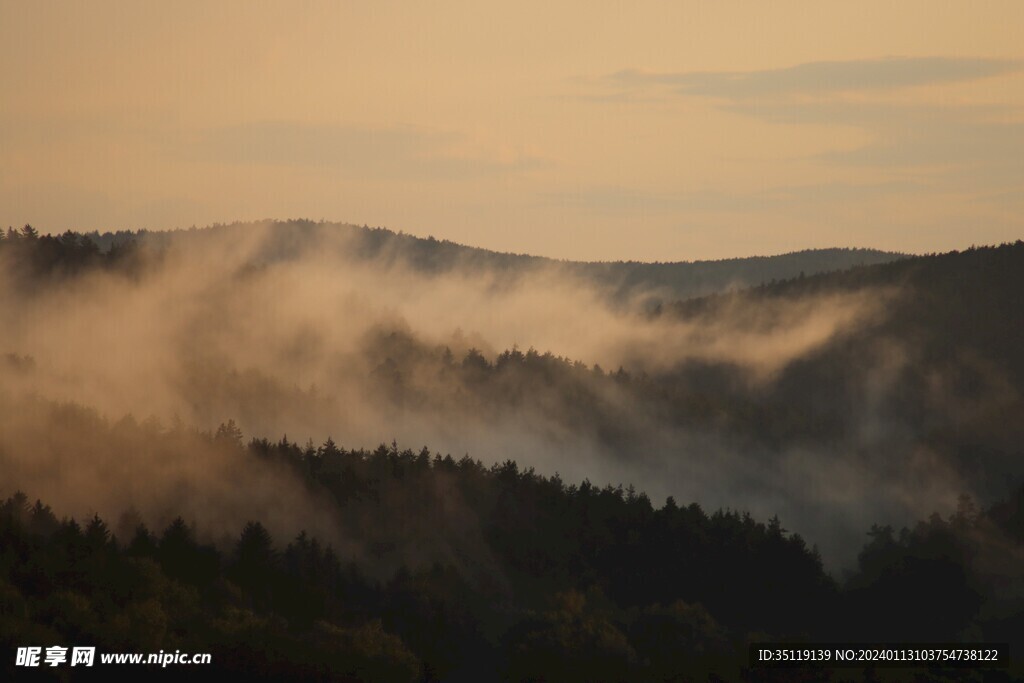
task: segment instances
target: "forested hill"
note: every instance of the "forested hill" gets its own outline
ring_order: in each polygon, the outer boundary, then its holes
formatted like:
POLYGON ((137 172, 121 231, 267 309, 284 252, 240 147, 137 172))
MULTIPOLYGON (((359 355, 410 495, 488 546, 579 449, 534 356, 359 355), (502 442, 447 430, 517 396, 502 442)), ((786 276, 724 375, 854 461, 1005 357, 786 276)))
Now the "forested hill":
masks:
POLYGON ((965 362, 984 366, 1007 379, 1019 390, 1024 390, 1024 265, 1024 241, 923 256, 839 272, 800 277, 764 285, 738 293, 704 297, 676 303, 671 310, 684 318, 702 315, 721 308, 738 299, 763 305, 773 301, 812 301, 824 296, 846 293, 875 293, 885 301, 870 323, 856 330, 849 341, 864 344, 880 338, 897 339, 914 349, 914 354, 930 364, 965 362))
MULTIPOLYGON (((792 680, 746 669, 746 645, 768 639, 1009 642, 1016 653, 1024 626, 1022 310, 1024 242, 800 277, 644 310, 628 310, 541 271, 497 288, 488 277, 437 277, 383 247, 358 262, 333 252, 356 244, 323 236, 310 227, 274 227, 249 240, 246 226, 180 234, 186 248, 165 232, 101 247, 81 235, 41 236, 25 228, 0 243, 0 644, 80 642, 115 651, 214 651, 216 675, 248 679, 337 680, 792 680)), ((915 680, 954 680, 939 671, 915 680)), ((1020 680, 1020 662, 1002 679, 1020 680)), ((827 672, 809 680, 847 680, 827 672)))
MULTIPOLYGON (((938 464, 949 479, 947 497, 966 490, 988 500, 1006 494, 1006 482, 1021 482, 1024 402, 1024 243, 1018 242, 793 278, 747 289, 681 301, 625 323, 640 336, 622 338, 619 362, 601 369, 594 358, 573 356, 560 347, 480 349, 465 341, 432 339, 412 327, 375 323, 354 339, 355 355, 342 364, 332 354, 332 341, 284 327, 269 338, 283 345, 303 344, 302 364, 321 386, 357 386, 361 401, 382 415, 366 438, 397 437, 440 442, 447 448, 475 451, 480 445, 459 440, 474 427, 485 433, 564 433, 589 445, 585 458, 606 450, 611 474, 661 492, 697 485, 685 470, 692 452, 739 449, 740 457, 724 460, 703 476, 737 487, 721 503, 749 492, 744 480, 781 475, 761 469, 800 448, 827 449, 826 464, 839 451, 872 474, 864 479, 865 495, 877 491, 871 477, 909 487, 917 474, 900 469, 909 462, 923 474, 938 464), (394 415, 417 415, 433 426, 456 420, 459 431, 423 434, 422 422, 406 431, 394 415), (657 482, 632 474, 642 464, 658 463, 657 482), (936 462, 921 461, 921 450, 936 462)), ((184 418, 206 424, 233 416, 248 430, 263 432, 270 424, 320 434, 337 429, 342 391, 308 390, 267 363, 246 366, 227 352, 214 363, 184 363, 173 390, 186 395, 184 418)), ((59 238, 5 238, 0 249, 12 255, 11 270, 66 272, 96 266, 130 271, 154 269, 153 261, 136 258, 137 242, 117 237, 101 252, 92 241, 68 234, 59 238)), ((276 226, 258 252, 260 258, 298 259, 316 231, 341 229, 308 223, 276 226)), ((424 245, 428 242, 383 231, 351 228, 365 251, 387 261, 385 244, 395 240, 424 245)), ((566 454, 566 441, 545 445, 560 472, 589 473, 566 454)), ((765 509, 768 513, 803 496, 785 483, 786 496, 765 509)), ((45 359, 34 348, 10 346, 2 351, 45 359)), ((513 303, 496 297, 483 300, 497 312, 513 303)), ((173 239, 173 233, 145 233, 144 241, 173 239)), ((564 315, 590 315, 571 300, 564 315)), ((215 230, 181 234, 200 241, 216 234, 215 230)), ((442 307, 458 304, 451 290, 443 290, 442 307)), ((343 425, 358 436, 366 419, 343 425)), ((382 269, 384 281, 402 269, 382 269)), ((380 284, 366 280, 370 298, 380 284)), ((33 288, 45 278, 27 277, 33 288)))
MULTIPOLYGON (((909 451, 925 452, 981 492, 999 495, 1009 482, 1024 479, 1024 294, 1024 241, 921 257, 829 274, 797 278, 739 292, 684 301, 666 309, 662 315, 687 321, 706 321, 726 311, 741 311, 751 327, 780 324, 780 317, 764 313, 781 307, 822 306, 822 302, 854 299, 869 311, 824 344, 787 365, 769 386, 758 391, 736 389, 735 381, 704 382, 703 396, 722 413, 731 416, 732 429, 752 429, 764 439, 780 443, 821 439, 826 443, 842 440, 875 455, 862 456, 880 471, 914 460, 909 451)), ((680 368, 669 385, 694 387, 698 377, 736 377, 727 364, 692 363, 680 368)))
MULTIPOLYGON (((423 273, 440 274, 460 270, 518 276, 539 270, 555 268, 564 270, 621 297, 653 291, 666 300, 685 298, 806 275, 822 273, 901 259, 906 255, 870 249, 811 249, 778 255, 716 260, 652 263, 628 261, 592 262, 566 261, 522 254, 502 253, 429 237, 423 238, 383 228, 296 220, 284 222, 218 225, 201 232, 243 231, 270 225, 277 254, 265 252, 271 258, 290 258, 326 237, 353 258, 409 266, 423 273)), ((132 240, 161 244, 188 235, 193 231, 142 232, 91 233, 87 235, 103 251, 132 240)))
MULTIPOLYGON (((762 524, 746 514, 679 504, 670 498, 661 506, 631 489, 568 484, 507 462, 487 468, 475 460, 381 446, 373 452, 340 449, 330 440, 319 447, 254 438, 245 447, 234 424, 222 425, 215 435, 124 422, 111 426, 80 410, 62 406, 55 430, 89 435, 88 448, 100 451, 128 443, 153 458, 228 457, 248 469, 266 469, 280 482, 297 481, 320 502, 319 514, 345 524, 347 544, 343 550, 305 532, 277 538, 259 521, 251 520, 216 544, 181 515, 153 526, 128 509, 118 518, 60 519, 49 506, 18 491, 0 503, 0 646, 15 648, 25 642, 88 642, 101 652, 175 650, 213 653, 212 666, 197 669, 195 680, 400 681, 556 680, 561 681, 807 681, 878 680, 855 670, 853 680, 822 669, 802 679, 748 667, 747 646, 765 640, 899 642, 910 634, 924 641, 1010 642, 1015 652, 1024 616, 1019 604, 1023 489, 990 509, 978 510, 967 497, 950 517, 935 515, 901 531, 873 525, 859 550, 857 570, 842 585, 823 572, 817 553, 773 518, 762 524), (371 560, 397 551, 412 563, 384 576, 366 571, 371 560)), ((995 678, 962 678, 933 667, 899 671, 918 681, 1021 680, 1022 666, 1015 660, 995 678)), ((14 674, 13 658, 0 663, 0 673, 14 674)))

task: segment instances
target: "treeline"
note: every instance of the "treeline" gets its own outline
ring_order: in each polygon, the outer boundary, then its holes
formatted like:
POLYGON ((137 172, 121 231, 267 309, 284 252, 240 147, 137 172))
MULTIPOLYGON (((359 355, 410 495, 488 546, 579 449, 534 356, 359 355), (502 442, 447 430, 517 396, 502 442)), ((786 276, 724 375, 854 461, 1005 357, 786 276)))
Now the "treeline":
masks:
POLYGON ((95 268, 119 269, 127 274, 137 275, 141 266, 139 244, 133 239, 122 239, 111 243, 107 249, 101 249, 96 240, 91 236, 69 231, 59 235, 41 235, 32 225, 27 224, 18 230, 10 227, 5 231, 0 230, 0 258, 7 275, 7 282, 25 291, 67 277, 84 273, 95 268))
MULTIPOLYGON (((634 294, 657 290, 659 298, 667 301, 711 294, 725 289, 754 286, 772 281, 851 268, 856 266, 891 262, 906 257, 900 254, 870 249, 839 248, 808 250, 773 256, 678 262, 573 262, 523 254, 503 253, 432 238, 422 238, 384 228, 297 220, 257 223, 216 224, 208 228, 164 231, 67 232, 58 239, 69 240, 73 234, 82 242, 91 243, 103 253, 132 246, 159 249, 177 239, 206 235, 235 234, 241 238, 248 232, 270 224, 267 248, 260 254, 268 261, 286 260, 323 242, 334 247, 343 246, 346 257, 386 265, 399 265, 424 274, 437 275, 457 271, 496 274, 514 278, 549 269, 558 269, 591 283, 621 301, 634 294)), ((9 228, 8 235, 20 232, 9 228)))
MULTIPOLYGON (((710 512, 669 499, 660 507, 632 488, 571 484, 505 463, 487 467, 476 460, 383 446, 371 451, 254 438, 246 446, 230 421, 213 434, 192 434, 211 448, 243 452, 253 469, 267 465, 304 481, 310 495, 326 495, 333 503, 322 511, 344 524, 365 554, 344 553, 305 533, 275 540, 261 521, 247 522, 232 541, 213 540, 182 517, 152 529, 131 510, 114 523, 94 516, 83 521, 57 517, 47 505, 17 492, 0 505, 0 638, 8 652, 25 645, 88 644, 105 651, 212 651, 214 666, 197 674, 291 680, 785 680, 746 668, 746 645, 759 640, 907 640, 1015 642, 1024 629, 1020 579, 1024 574, 1024 488, 1000 505, 979 512, 967 498, 950 518, 935 516, 911 529, 872 528, 853 575, 839 583, 823 570, 817 553, 774 518, 763 524, 738 511, 710 512), (452 548, 451 560, 423 562, 416 549, 423 540, 452 548), (398 571, 381 573, 376 558, 402 557, 398 571)), ((172 437, 153 427, 119 425, 151 440, 172 437)), ((805 680, 835 680, 827 670, 805 680)), ((917 680, 950 680, 920 672, 917 680)))

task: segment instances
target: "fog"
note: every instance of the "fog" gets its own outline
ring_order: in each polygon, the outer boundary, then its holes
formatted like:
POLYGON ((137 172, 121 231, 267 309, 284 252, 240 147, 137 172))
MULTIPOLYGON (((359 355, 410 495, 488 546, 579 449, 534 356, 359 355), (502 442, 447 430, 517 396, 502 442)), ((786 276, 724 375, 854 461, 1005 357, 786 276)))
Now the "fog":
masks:
POLYGON ((601 288, 551 264, 518 275, 457 267, 442 273, 413 268, 397 253, 358 258, 344 235, 320 231, 283 246, 278 227, 268 225, 176 234, 134 274, 96 269, 28 292, 13 281, 15 267, 0 263, 0 352, 32 357, 23 367, 5 366, 0 381, 0 453, 6 474, 3 495, 19 488, 52 504, 59 514, 117 516, 130 508, 154 523, 164 522, 175 506, 214 539, 234 534, 247 519, 261 519, 276 533, 293 535, 303 528, 327 538, 355 558, 363 551, 302 486, 264 463, 246 462, 234 449, 203 446, 188 429, 211 430, 233 418, 245 435, 320 443, 329 436, 344 447, 373 447, 385 441, 498 463, 508 458, 572 482, 633 484, 660 504, 670 494, 680 502, 748 510, 761 520, 778 513, 785 527, 818 544, 831 567, 848 566, 872 522, 901 524, 953 506, 959 494, 974 492, 951 466, 885 417, 882 400, 910 351, 880 344, 873 367, 865 367, 855 407, 857 433, 837 443, 760 444, 714 421, 682 425, 651 409, 605 375, 588 372, 579 380, 596 414, 549 386, 511 382, 467 395, 465 376, 446 371, 446 348, 454 368, 475 348, 490 362, 507 349, 546 351, 586 365, 657 378, 695 364, 728 368, 732 380, 754 394, 771 386, 786 368, 875 320, 899 291, 875 290, 757 301, 734 295, 696 316, 650 315, 643 303, 659 292, 636 290, 631 301, 612 300, 601 288), (145 449, 141 436, 91 444, 96 425, 120 422, 128 432, 140 421, 155 433, 177 433, 179 450, 145 449))

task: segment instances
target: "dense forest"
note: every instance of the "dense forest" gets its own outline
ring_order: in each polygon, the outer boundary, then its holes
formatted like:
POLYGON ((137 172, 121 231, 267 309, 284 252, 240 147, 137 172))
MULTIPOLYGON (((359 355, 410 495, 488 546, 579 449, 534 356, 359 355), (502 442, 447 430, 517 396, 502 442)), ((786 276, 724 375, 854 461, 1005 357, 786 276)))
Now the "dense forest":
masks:
MULTIPOLYGON (((338 518, 359 541, 361 554, 344 553, 301 531, 295 538, 275 539, 260 521, 250 521, 231 539, 203 542, 203 532, 180 517, 151 529, 130 509, 117 520, 58 518, 45 503, 17 492, 0 506, 0 636, 8 646, 33 642, 87 642, 109 651, 211 651, 215 670, 252 679, 383 680, 789 680, 794 673, 747 669, 746 646, 760 640, 903 640, 908 634, 925 641, 1013 641, 1024 628, 1019 592, 1024 538, 1024 492, 982 511, 965 497, 954 515, 933 517, 897 533, 890 527, 871 527, 854 575, 840 584, 823 570, 820 559, 798 534, 789 533, 776 517, 761 523, 742 512, 710 512, 669 499, 661 506, 630 488, 573 484, 521 470, 511 461, 489 467, 471 459, 382 446, 371 452, 253 438, 245 447, 233 422, 211 434, 96 421, 92 436, 100 443, 126 440, 171 455, 196 448, 234 450, 302 481, 312 495, 331 501, 320 512, 338 518), (397 545, 411 550, 420 545, 450 548, 451 560, 433 559, 374 576, 375 559, 397 545), (1012 547, 1006 555, 986 555, 996 535, 1012 547)), ((935 671, 914 680, 962 680, 949 672, 935 671)), ((1020 669, 991 672, 987 680, 1010 680, 1020 669)), ((803 680, 836 680, 834 672, 820 671, 803 680)))
MULTIPOLYGON (((679 264, 564 264, 557 277, 519 268, 514 258, 371 229, 338 236, 324 226, 300 222, 273 226, 254 241, 242 226, 176 233, 48 236, 27 226, 0 239, 0 454, 5 502, 0 517, 0 634, 6 645, 86 642, 111 651, 210 650, 216 675, 316 680, 777 680, 903 680, 899 672, 772 671, 748 668, 747 645, 768 640, 1024 642, 1024 357, 1024 243, 896 260, 880 253, 832 252, 750 261, 740 271, 672 269, 679 264), (454 332, 416 317, 430 298, 440 301, 428 316, 453 320, 481 302, 510 317, 551 309, 558 323, 579 327, 563 339, 570 350, 509 344, 489 312, 454 332), (341 447, 332 436, 355 444, 397 440, 373 450, 341 447), (300 280, 317 284, 291 300, 284 294, 300 280), (428 442, 437 450, 398 447, 428 442), (527 289, 543 276, 540 295, 527 289)), ((979 680, 980 672, 920 671, 915 680, 979 680)), ((984 673, 984 680, 1016 680, 1024 673, 1018 665, 984 673)))

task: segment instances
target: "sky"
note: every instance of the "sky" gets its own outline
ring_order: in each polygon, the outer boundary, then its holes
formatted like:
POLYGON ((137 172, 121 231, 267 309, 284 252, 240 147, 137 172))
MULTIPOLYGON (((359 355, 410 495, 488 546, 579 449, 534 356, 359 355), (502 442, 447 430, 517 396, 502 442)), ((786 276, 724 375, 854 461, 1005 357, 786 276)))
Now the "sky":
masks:
POLYGON ((0 0, 0 224, 32 224, 42 231, 182 228, 242 220, 305 218, 379 226, 504 251, 586 260, 695 260, 845 246, 925 253, 1021 239, 1024 229, 1024 2, 1003 2, 826 2, 608 2, 603 0, 375 2, 256 1, 92 2, 0 0))

